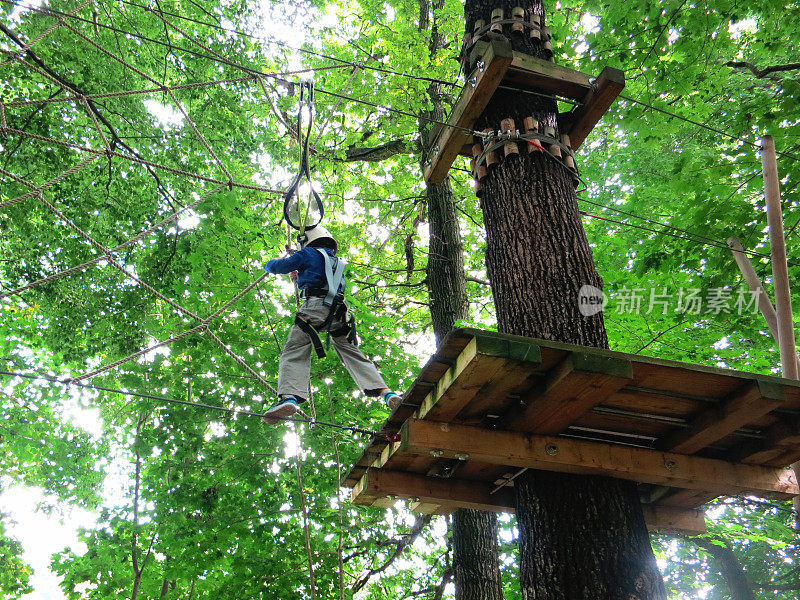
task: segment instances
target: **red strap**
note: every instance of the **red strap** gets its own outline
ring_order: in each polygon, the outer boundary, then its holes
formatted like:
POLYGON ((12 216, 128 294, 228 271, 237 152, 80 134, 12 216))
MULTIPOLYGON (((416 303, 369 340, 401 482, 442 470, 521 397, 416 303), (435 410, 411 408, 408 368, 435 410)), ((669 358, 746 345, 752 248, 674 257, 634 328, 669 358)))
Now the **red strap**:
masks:
POLYGON ((386 434, 385 436, 387 440, 388 441, 393 443, 400 442, 401 440, 401 435, 398 433, 395 433, 391 434, 386 434))

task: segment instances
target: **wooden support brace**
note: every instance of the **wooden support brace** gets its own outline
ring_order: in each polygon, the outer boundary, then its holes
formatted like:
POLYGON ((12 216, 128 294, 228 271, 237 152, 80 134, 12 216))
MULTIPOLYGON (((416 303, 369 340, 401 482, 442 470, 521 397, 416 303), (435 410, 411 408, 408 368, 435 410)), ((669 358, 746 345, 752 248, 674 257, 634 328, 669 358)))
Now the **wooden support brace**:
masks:
POLYGON ((689 428, 681 430, 662 440, 657 444, 660 449, 683 454, 692 454, 722 439, 780 406, 785 399, 784 389, 778 384, 757 379, 736 391, 718 405, 704 411, 695 417, 689 424, 689 428))
POLYGON ((570 113, 570 122, 567 126, 565 133, 569 134, 573 149, 576 150, 580 147, 594 127, 608 110, 614 101, 624 88, 625 84, 624 72, 615 68, 605 67, 595 82, 593 90, 588 94, 583 103, 574 113, 570 113))
POLYGON ((680 508, 687 509, 692 509, 703 505, 717 498, 720 494, 689 489, 683 489, 665 497, 657 503, 659 506, 680 508))
POLYGON ((510 414, 504 419, 503 427, 510 430, 532 432, 543 434, 557 434, 562 432, 573 422, 631 381, 632 375, 632 364, 626 359, 608 357, 600 354, 575 352, 569 354, 562 362, 550 371, 541 385, 534 388, 523 399, 524 411, 510 414))
POLYGON ((455 159, 462 150, 463 146, 471 141, 471 134, 467 130, 472 128, 476 120, 484 110, 512 61, 513 54, 508 40, 498 36, 493 38, 489 44, 483 43, 475 45, 483 50, 482 60, 483 69, 478 68, 468 80, 458 100, 451 111, 447 121, 448 126, 437 125, 433 130, 431 147, 439 150, 429 157, 431 162, 425 170, 424 176, 427 181, 438 183, 443 181, 455 159))
POLYGON ((433 449, 439 457, 454 458, 457 453, 471 461, 577 474, 603 475, 646 483, 707 491, 722 495, 748 494, 783 499, 787 499, 800 494, 794 472, 787 469, 762 467, 633 447, 555 437, 484 429, 467 426, 410 419, 403 426, 397 453, 427 456, 433 449))
POLYGON ((771 466, 784 466, 794 461, 784 462, 776 465, 780 458, 795 448, 800 448, 800 418, 793 416, 786 416, 780 421, 767 428, 763 433, 763 439, 740 445, 735 452, 735 460, 751 464, 759 464, 771 466))
MULTIPOLYGON (((394 504, 398 498, 411 500, 410 510, 427 514, 449 514, 460 508, 469 508, 494 512, 516 512, 513 488, 502 488, 493 493, 494 486, 485 483, 466 480, 433 478, 418 474, 382 469, 369 469, 353 490, 351 499, 354 504, 361 505, 386 506, 394 504)), ((704 514, 700 511, 650 505, 642 507, 648 529, 669 533, 698 534, 706 532, 704 514)))

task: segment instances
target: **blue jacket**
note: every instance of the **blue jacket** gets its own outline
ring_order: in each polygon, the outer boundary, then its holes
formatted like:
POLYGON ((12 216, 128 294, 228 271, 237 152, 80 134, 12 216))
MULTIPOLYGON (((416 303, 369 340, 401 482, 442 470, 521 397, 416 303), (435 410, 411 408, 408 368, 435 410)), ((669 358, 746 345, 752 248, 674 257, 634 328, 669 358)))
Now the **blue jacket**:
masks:
MULTIPOLYGON (((323 289, 327 288, 324 260, 317 249, 313 247, 308 246, 288 257, 280 259, 273 259, 267 262, 264 268, 267 272, 274 274, 287 274, 298 270, 297 286, 302 290, 309 288, 323 289)), ((330 256, 335 256, 334 252, 330 249, 325 248, 322 250, 330 256)), ((344 293, 346 285, 343 279, 339 292, 344 293)))

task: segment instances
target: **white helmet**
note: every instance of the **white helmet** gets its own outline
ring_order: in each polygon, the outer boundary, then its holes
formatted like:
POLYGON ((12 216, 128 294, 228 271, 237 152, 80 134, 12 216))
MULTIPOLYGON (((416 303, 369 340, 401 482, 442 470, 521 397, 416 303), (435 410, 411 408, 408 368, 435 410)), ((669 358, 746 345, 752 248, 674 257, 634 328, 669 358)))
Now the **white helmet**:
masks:
POLYGON ((329 231, 321 225, 317 225, 312 228, 306 229, 304 234, 298 236, 298 241, 303 248, 312 242, 319 240, 328 239, 330 245, 334 251, 338 248, 338 244, 329 231))

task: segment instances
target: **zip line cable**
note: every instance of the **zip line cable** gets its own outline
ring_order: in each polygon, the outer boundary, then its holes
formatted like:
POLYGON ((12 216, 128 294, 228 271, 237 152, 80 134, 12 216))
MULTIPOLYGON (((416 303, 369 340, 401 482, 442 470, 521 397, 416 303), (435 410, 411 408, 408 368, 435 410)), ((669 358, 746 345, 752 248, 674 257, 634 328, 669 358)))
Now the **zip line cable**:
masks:
MULTIPOLYGON (((661 231, 644 226, 600 216, 579 209, 579 213, 584 216, 600 220, 647 231, 657 234, 661 234, 688 241, 704 246, 710 246, 723 249, 730 251, 730 247, 723 243, 715 240, 704 242, 698 239, 684 236, 668 231, 661 231)), ((752 256, 763 257, 769 258, 768 254, 745 250, 744 252, 752 256)), ((800 264, 793 261, 786 261, 790 266, 800 266, 800 264)), ((661 224, 665 227, 669 226, 661 224)))
MULTIPOLYGON (((364 63, 350 61, 300 47, 296 47, 276 39, 260 37, 234 28, 228 28, 221 25, 200 20, 171 12, 153 8, 127 0, 118 0, 122 3, 137 7, 149 12, 156 12, 196 24, 210 27, 228 33, 234 33, 258 41, 281 46, 290 50, 338 62, 343 66, 349 66, 361 68, 413 79, 455 87, 464 87, 460 83, 429 77, 414 75, 364 63)), ((201 57, 208 57, 201 53, 172 45, 168 43, 112 26, 67 13, 48 7, 40 7, 19 3, 15 3, 11 0, 0 0, 15 7, 19 7, 43 14, 71 18, 135 38, 140 39, 163 46, 188 52, 201 57)))
MULTIPOLYGON (((456 126, 401 110, 392 108, 375 103, 322 89, 323 88, 315 88, 321 93, 341 99, 366 105, 378 109, 396 113, 416 119, 421 119, 444 126, 453 127, 474 135, 480 134, 482 132, 472 131, 467 128, 456 126)), ((656 233, 666 233, 675 237, 722 248, 727 248, 717 241, 707 237, 638 216, 609 206, 604 207, 632 217, 656 224, 700 238, 705 238, 709 242, 701 242, 685 237, 658 231, 644 227, 600 217, 595 217, 623 225, 628 225, 656 233)), ((699 122, 676 114, 630 97, 621 95, 620 98, 652 109, 669 116, 674 117, 700 127, 760 149, 760 145, 699 122)), ((215 59, 208 56, 188 49, 183 50, 207 58, 218 60, 259 76, 268 77, 272 75, 219 58, 215 59)), ((91 23, 91 21, 66 13, 49 9, 44 9, 28 6, 32 10, 45 13, 49 12, 91 23)), ((138 36, 110 26, 104 25, 103 26, 116 31, 151 41, 159 44, 168 45, 163 42, 142 36, 138 36)), ((152 9, 128 0, 120 0, 125 3, 142 8, 148 11, 152 11, 152 9)), ((198 20, 199 23, 227 31, 232 31, 227 28, 198 20)), ((334 57, 314 53, 324 57, 343 62, 349 65, 360 66, 355 63, 348 63, 334 57)), ((779 152, 780 155, 797 160, 800 159, 789 153, 779 152)), ((755 252, 745 251, 749 254, 756 256, 765 256, 765 254, 755 252)), ((161 14, 168 14, 177 18, 184 18, 177 14, 164 12, 161 14)), ((255 38, 256 37, 236 30, 231 30, 244 35, 255 38)), ((14 6, 24 6, 14 4, 9 0, 1 0, 14 6)), ((599 206, 603 205, 586 200, 588 202, 599 206)), ((300 52, 304 50, 287 46, 300 52)), ((185 20, 197 21, 193 19, 185 18, 185 20)), ((394 72, 399 75, 408 75, 394 72)))
MULTIPOLYGON (((675 235, 673 236, 700 244, 730 249, 727 245, 717 239, 713 238, 684 229, 673 226, 640 216, 630 212, 625 211, 610 205, 606 205, 584 198, 579 198, 579 201, 586 202, 601 208, 612 210, 618 213, 638 219, 656 225, 692 236, 688 237, 675 235)), ((749 250, 744 250, 744 253, 751 256, 761 258, 771 258, 769 254, 761 252, 749 250)), ((633 227, 639 227, 635 225, 621 221, 617 221, 610 219, 605 219, 612 222, 633 227)), ((659 232, 655 230, 644 228, 648 231, 660 233, 669 233, 664 231, 659 232)), ((788 264, 796 265, 791 260, 788 264)), ((594 216, 587 213, 587 216, 594 216)))
MULTIPOLYGON (((156 12, 228 32, 246 36, 252 39, 274 43, 302 53, 310 54, 339 62, 344 66, 351 66, 384 72, 400 76, 453 86, 460 85, 453 82, 413 75, 353 62, 293 46, 277 40, 263 39, 251 34, 219 25, 183 16, 179 14, 158 10, 127 0, 120 0, 120 2, 141 8, 149 12, 156 12)), ((172 44, 123 30, 110 25, 99 23, 68 13, 49 8, 44 8, 21 4, 16 4, 11 0, 0 0, 15 7, 22 7, 38 13, 56 15, 81 21, 117 32, 129 36, 167 47, 173 50, 177 49, 204 58, 223 63, 261 77, 276 77, 251 67, 247 67, 221 57, 214 57, 192 50, 172 45, 172 44)), ((477 131, 409 112, 373 103, 357 98, 328 91, 316 86, 316 91, 342 99, 447 127, 454 128, 478 137, 482 137, 482 132, 477 131)), ((714 132, 757 149, 761 149, 760 144, 722 130, 680 115, 637 99, 621 94, 619 98, 628 101, 689 123, 701 128, 714 132)), ((775 152, 782 157, 800 161, 800 156, 781 151, 775 152)))
MULTIPOLYGON (((242 65, 224 58, 212 56, 193 50, 173 45, 162 41, 132 33, 109 25, 98 23, 98 26, 132 37, 140 39, 175 50, 180 50, 196 56, 229 65, 256 76, 283 80, 274 74, 266 73, 258 69, 242 65)), ((315 91, 352 102, 358 103, 389 112, 425 121, 429 123, 457 129, 471 135, 482 137, 483 133, 422 115, 374 103, 358 98, 326 90, 320 87, 315 87, 315 91)), ((92 21, 63 12, 29 6, 32 11, 44 14, 60 15, 94 25, 92 21)), ((342 67, 351 65, 360 67, 363 65, 342 61, 342 67)), ((310 70, 318 70, 333 68, 329 66, 310 70)), ((5 3, 14 4, 9 0, 0 0, 5 3)), ((401 76, 416 77, 400 73, 396 73, 401 76)), ((166 85, 164 89, 170 89, 166 85)))
MULTIPOLYGON (((38 374, 30 374, 6 371, 0 370, 0 375, 24 378, 31 380, 42 380, 68 387, 73 386, 129 396, 161 401, 174 404, 184 405, 227 413, 235 415, 239 414, 259 418, 263 417, 263 413, 257 413, 241 409, 229 408, 190 401, 171 398, 158 395, 140 393, 71 381, 64 381, 54 377, 38 374)), ((313 419, 282 418, 270 417, 283 421, 316 425, 377 437, 383 437, 390 441, 397 441, 397 435, 355 426, 349 426, 313 419)))
MULTIPOLYGON (((708 125, 674 113, 645 102, 620 94, 618 98, 649 108, 661 113, 678 119, 687 122, 696 126, 713 132, 750 146, 756 149, 762 149, 761 145, 743 138, 708 125)), ((783 157, 800 161, 800 157, 789 153, 776 151, 777 154, 783 157)))

